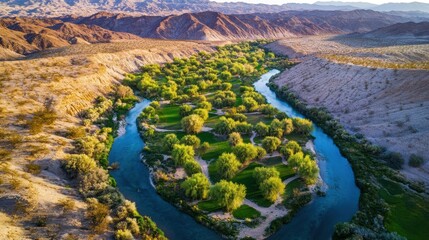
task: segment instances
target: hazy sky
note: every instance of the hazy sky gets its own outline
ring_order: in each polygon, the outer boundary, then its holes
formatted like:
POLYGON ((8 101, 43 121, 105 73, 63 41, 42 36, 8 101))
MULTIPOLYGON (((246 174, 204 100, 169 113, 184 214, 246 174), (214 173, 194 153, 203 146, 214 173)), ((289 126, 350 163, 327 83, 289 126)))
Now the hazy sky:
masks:
MULTIPOLYGON (((211 1, 222 2, 238 2, 257 3, 274 4, 295 3, 313 3, 317 1, 318 0, 213 0, 211 1)), ((390 2, 418 2, 429 3, 429 0, 334 0, 332 1, 352 2, 367 2, 376 4, 380 4, 390 2)), ((323 1, 327 1, 325 0, 320 0, 323 1)))

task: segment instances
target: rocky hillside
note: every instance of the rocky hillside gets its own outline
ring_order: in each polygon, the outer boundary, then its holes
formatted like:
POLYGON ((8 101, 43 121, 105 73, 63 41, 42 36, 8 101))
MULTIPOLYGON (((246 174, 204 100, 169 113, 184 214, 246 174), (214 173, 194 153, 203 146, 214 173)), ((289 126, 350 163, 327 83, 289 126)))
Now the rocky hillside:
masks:
POLYGON ((0 46, 21 54, 26 54, 53 47, 61 47, 68 46, 72 44, 82 43, 87 44, 93 43, 108 42, 118 40, 135 40, 140 39, 140 37, 127 33, 116 32, 110 31, 94 25, 90 26, 83 24, 77 24, 65 22, 59 20, 51 19, 21 18, 4 18, 0 20, 0 46))
POLYGON ((429 41, 429 22, 422 22, 418 23, 412 22, 407 22, 405 23, 399 23, 389 26, 381 28, 371 31, 367 33, 356 35, 356 36, 376 38, 399 38, 408 37, 427 38, 429 41))
POLYGON ((402 153, 406 161, 402 172, 412 179, 425 182, 429 188, 429 166, 428 162, 420 168, 411 168, 406 164, 410 155, 415 154, 423 157, 428 161, 427 149, 429 148, 429 127, 428 123, 429 117, 429 70, 401 68, 401 64, 386 64, 390 61, 394 63, 397 59, 402 63, 412 64, 412 61, 425 62, 428 58, 423 53, 429 52, 429 45, 418 45, 417 51, 412 51, 413 46, 409 45, 405 46, 371 48, 365 51, 361 49, 355 50, 351 47, 328 40, 306 39, 301 38, 296 41, 280 41, 273 43, 268 46, 273 51, 291 56, 300 57, 300 64, 282 73, 276 81, 280 86, 286 85, 301 99, 309 105, 325 108, 351 132, 363 135, 376 144, 384 147, 389 151, 402 153), (324 59, 324 51, 329 51, 332 55, 335 51, 344 52, 354 57, 354 59, 348 59, 348 63, 329 58, 324 59), (378 58, 377 54, 387 59, 387 63, 374 60, 378 58), (349 63, 357 59, 362 60, 363 66, 349 63), (395 66, 395 68, 386 68, 385 66, 395 66), (369 62, 373 66, 365 66, 369 62))

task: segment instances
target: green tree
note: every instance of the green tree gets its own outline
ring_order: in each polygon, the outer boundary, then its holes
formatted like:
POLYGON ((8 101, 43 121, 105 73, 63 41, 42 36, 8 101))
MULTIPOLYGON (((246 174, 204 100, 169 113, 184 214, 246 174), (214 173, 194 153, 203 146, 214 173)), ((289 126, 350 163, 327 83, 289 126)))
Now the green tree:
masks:
POLYGON ((284 134, 289 134, 293 132, 294 128, 292 119, 288 118, 286 118, 282 120, 284 132, 284 134))
POLYGON ((302 150, 301 146, 295 141, 293 140, 286 142, 285 146, 281 147, 280 149, 280 153, 284 155, 287 158, 292 155, 298 152, 302 151, 302 150))
MULTIPOLYGON (((231 80, 232 76, 232 74, 228 71, 224 71, 220 73, 220 78, 226 81, 227 81, 231 80)), ((228 89, 223 89, 225 90, 229 90, 230 88, 228 89)))
POLYGON ((223 117, 220 117, 218 122, 215 126, 214 131, 219 134, 224 135, 229 134, 232 132, 236 129, 236 123, 233 119, 222 116, 223 117))
POLYGON ((185 145, 179 144, 175 144, 172 151, 172 158, 176 166, 184 166, 184 164, 188 161, 194 161, 194 155, 195 155, 193 147, 185 145))
POLYGON ((245 198, 246 194, 246 187, 243 185, 230 182, 222 180, 215 184, 210 190, 210 194, 211 198, 215 200, 220 206, 225 208, 229 212, 234 210, 241 206, 245 198))
POLYGON ((189 177, 181 184, 181 188, 185 190, 185 195, 190 198, 193 199, 205 199, 207 198, 209 193, 210 183, 209 181, 204 174, 200 173, 196 173, 189 177))
POLYGON ((182 104, 179 109, 179 113, 181 117, 185 117, 191 114, 192 112, 192 108, 193 110, 192 106, 191 106, 187 104, 182 104))
POLYGON ((254 169, 253 176, 256 180, 257 183, 261 183, 266 180, 272 177, 276 177, 279 178, 280 174, 277 169, 276 169, 273 167, 257 167, 254 169))
POLYGON ((212 104, 210 102, 206 101, 201 101, 203 102, 199 102, 197 105, 197 108, 207 109, 205 110, 210 111, 212 110, 212 104))
POLYGON ((201 141, 197 136, 193 135, 186 135, 181 138, 180 143, 186 145, 191 146, 195 149, 199 148, 201 141))
POLYGON ((258 106, 259 106, 258 102, 253 99, 252 97, 244 97, 243 100, 243 104, 249 112, 257 111, 258 110, 258 106))
POLYGON ((257 136, 263 137, 267 136, 269 132, 269 125, 268 127, 265 123, 261 122, 258 122, 260 123, 257 123, 255 127, 255 132, 259 135, 257 136))
POLYGON ((220 155, 216 163, 217 164, 218 172, 221 177, 225 179, 230 179, 234 177, 235 175, 239 170, 241 166, 241 164, 237 159, 235 155, 231 153, 222 153, 224 154, 220 155))
POLYGON ((260 184, 260 189, 264 198, 272 202, 275 202, 279 196, 281 196, 285 191, 285 185, 281 180, 279 177, 271 177, 267 179, 263 181, 264 182, 260 184))
POLYGON ((309 135, 308 134, 313 130, 313 126, 311 121, 306 119, 300 118, 293 118, 292 121, 293 121, 293 125, 295 129, 294 130, 301 134, 309 135))
POLYGON ((231 90, 232 86, 232 84, 230 83, 222 83, 220 87, 222 89, 220 90, 227 91, 231 90))
POLYGON ((232 148, 232 150, 235 155, 241 163, 245 163, 255 159, 258 155, 258 151, 256 147, 253 145, 249 143, 241 143, 232 148))
POLYGON ((264 158, 267 153, 265 149, 262 147, 258 146, 256 147, 257 149, 257 159, 261 159, 264 158))
POLYGON ((161 142, 163 151, 168 152, 169 152, 173 149, 174 145, 179 143, 179 139, 177 138, 176 134, 172 133, 165 135, 161 142))
POLYGON ((280 139, 276 137, 268 136, 269 137, 265 137, 262 141, 262 147, 269 153, 271 153, 275 151, 281 143, 281 141, 280 139))
POLYGON ((239 144, 243 143, 243 140, 240 134, 241 133, 235 132, 231 132, 233 133, 229 134, 228 141, 231 146, 235 146, 239 144))
POLYGON ((189 160, 185 162, 184 169, 188 176, 194 174, 202 172, 200 164, 195 160, 193 159, 194 160, 189 160))
POLYGON ((194 110, 193 113, 196 114, 201 117, 204 121, 208 119, 209 115, 207 110, 206 109, 198 108, 194 110))
POLYGON ((198 115, 194 114, 192 114, 188 116, 183 118, 181 122, 182 126, 182 127, 186 133, 191 134, 195 134, 201 131, 204 124, 204 120, 198 115))
POLYGON ((306 155, 303 160, 303 161, 298 168, 298 174, 303 178, 307 185, 308 184, 314 184, 316 183, 318 178, 319 170, 318 166, 315 160, 311 159, 309 155, 306 155))
POLYGON ((288 165, 295 169, 297 169, 300 165, 304 158, 304 155, 302 151, 295 153, 289 156, 288 160, 288 165))

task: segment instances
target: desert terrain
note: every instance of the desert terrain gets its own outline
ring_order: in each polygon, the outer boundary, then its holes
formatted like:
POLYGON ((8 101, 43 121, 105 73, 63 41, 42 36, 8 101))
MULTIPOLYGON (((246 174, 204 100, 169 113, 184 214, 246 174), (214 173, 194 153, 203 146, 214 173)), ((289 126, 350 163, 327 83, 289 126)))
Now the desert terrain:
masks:
POLYGON ((136 71, 142 64, 167 62, 176 57, 184 57, 200 51, 213 51, 212 43, 152 40, 142 40, 88 45, 84 44, 64 47, 25 57, 21 56, 17 59, 0 62, 1 82, 0 99, 1 151, 2 158, 0 162, 2 176, 0 184, 0 208, 7 213, 0 214, 0 236, 10 239, 32 239, 48 236, 56 239, 66 236, 65 233, 72 234, 84 238, 90 235, 85 218, 85 204, 75 188, 70 187, 74 183, 69 181, 61 167, 60 160, 72 146, 72 140, 62 133, 71 127, 81 124, 78 113, 92 106, 94 100, 98 97, 112 92, 123 78, 125 73, 136 71), (43 131, 37 134, 30 134, 26 124, 35 112, 43 108, 47 101, 53 104, 57 118, 54 123, 43 126, 43 131), (64 211, 63 203, 69 201, 75 202, 73 211, 64 211), (43 227, 33 227, 39 219, 49 219, 43 227), (32 170, 37 164, 40 168, 32 170))
POLYGON ((401 172, 413 180, 429 183, 429 167, 428 163, 419 168, 408 167, 407 161, 411 154, 416 154, 428 160, 427 150, 429 146, 429 127, 427 123, 429 119, 429 73, 428 69, 429 57, 429 47, 427 36, 417 37, 408 35, 380 40, 377 34, 384 31, 380 30, 376 33, 357 36, 319 36, 295 38, 276 41, 268 46, 271 50, 291 56, 301 63, 282 73, 275 83, 286 85, 304 101, 312 106, 325 108, 351 132, 357 134, 362 134, 372 142, 383 147, 389 151, 402 153, 405 163, 401 172))

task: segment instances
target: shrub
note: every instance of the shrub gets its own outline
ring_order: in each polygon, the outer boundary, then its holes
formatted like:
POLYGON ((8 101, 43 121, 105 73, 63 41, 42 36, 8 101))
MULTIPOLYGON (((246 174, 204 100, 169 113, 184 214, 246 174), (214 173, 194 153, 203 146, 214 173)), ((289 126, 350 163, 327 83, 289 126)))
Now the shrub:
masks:
POLYGON ((87 213, 87 217, 89 218, 91 225, 92 228, 95 232, 100 233, 104 232, 107 229, 109 222, 108 216, 110 211, 108 206, 101 203, 96 199, 94 198, 88 198, 87 200, 88 204, 87 213))
POLYGON ((97 167, 97 165, 95 161, 91 158, 84 154, 70 154, 67 158, 66 156, 65 167, 66 171, 73 177, 75 177, 79 175, 83 175, 91 171, 97 167))
POLYGON ((409 166, 414 167, 419 167, 424 163, 424 159, 420 156, 418 156, 415 154, 411 154, 410 158, 409 159, 409 166))
POLYGON ((201 168, 200 164, 196 161, 195 160, 191 160, 186 162, 184 167, 185 171, 187 174, 189 176, 193 174, 199 173, 201 172, 201 168))
POLYGON ((126 229, 122 230, 123 229, 120 229, 116 231, 115 235, 115 239, 118 240, 134 240, 134 238, 130 230, 126 229))
POLYGON ((404 160, 401 154, 397 152, 392 152, 384 155, 383 158, 387 165, 392 168, 397 170, 402 168, 403 163, 404 165, 404 160))

